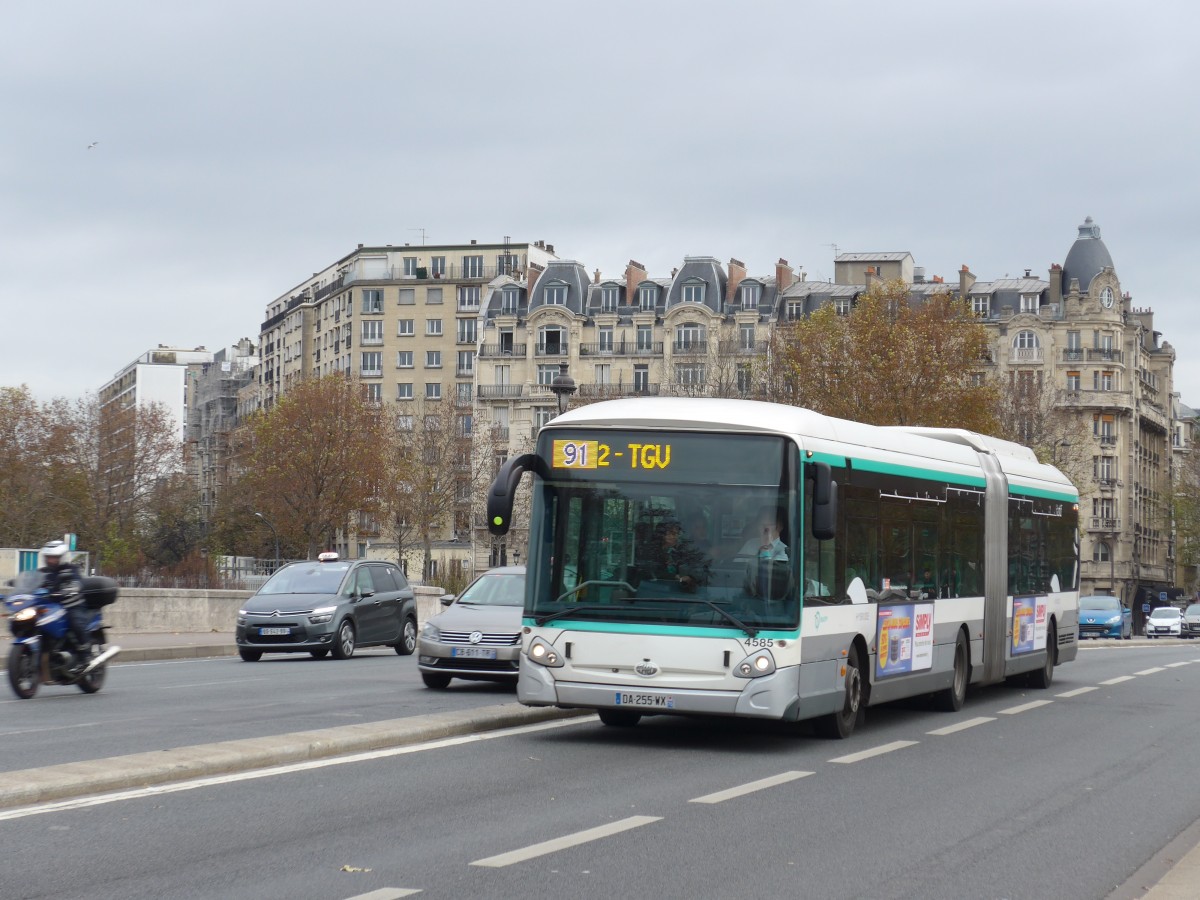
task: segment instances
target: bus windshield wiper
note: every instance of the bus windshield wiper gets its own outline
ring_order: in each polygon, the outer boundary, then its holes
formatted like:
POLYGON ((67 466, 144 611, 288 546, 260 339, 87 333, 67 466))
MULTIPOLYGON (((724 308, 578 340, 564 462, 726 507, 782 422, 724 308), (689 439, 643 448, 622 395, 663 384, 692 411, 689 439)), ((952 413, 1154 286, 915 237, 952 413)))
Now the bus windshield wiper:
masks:
POLYGON ((556 619, 570 616, 582 611, 592 611, 611 612, 612 607, 608 606, 592 605, 576 605, 555 612, 533 617, 535 622, 539 626, 556 619))
POLYGON ((712 600, 700 598, 682 597, 675 597, 659 597, 649 598, 655 601, 664 601, 668 602, 701 604, 707 606, 716 612, 725 620, 746 633, 751 637, 755 637, 759 630, 753 626, 747 625, 728 611, 724 609, 712 600))

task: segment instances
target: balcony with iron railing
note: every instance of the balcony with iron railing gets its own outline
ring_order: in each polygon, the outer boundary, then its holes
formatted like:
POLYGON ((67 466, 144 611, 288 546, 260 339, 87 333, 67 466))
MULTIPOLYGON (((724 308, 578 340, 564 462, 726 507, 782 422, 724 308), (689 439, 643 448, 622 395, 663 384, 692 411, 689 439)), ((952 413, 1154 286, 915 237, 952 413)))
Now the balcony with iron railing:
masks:
POLYGON ((551 344, 545 344, 539 343, 534 345, 534 355, 537 357, 557 357, 569 355, 569 347, 567 343, 551 344))
POLYGON ((767 352, 768 341, 764 340, 745 341, 741 340, 720 340, 719 345, 719 353, 724 354, 753 355, 759 355, 767 352))
POLYGON ((646 356, 661 355, 663 350, 663 342, 649 342, 644 344, 637 341, 613 341, 609 342, 584 343, 579 345, 579 356, 646 356))
POLYGON ((1118 442, 1118 438, 1116 434, 1100 434, 1096 436, 1102 446, 1115 446, 1118 442))
POLYGON ((506 384, 504 385, 479 385, 477 389, 477 394, 478 398, 486 400, 491 399, 515 399, 524 396, 524 385, 520 384, 506 384))
POLYGON ((708 340, 677 340, 672 343, 672 353, 678 355, 703 355, 708 353, 708 340))
POLYGON ((527 345, 524 343, 514 343, 510 344, 496 343, 486 344, 480 344, 478 354, 481 357, 510 357, 525 358, 527 353, 527 345))
POLYGON ((373 272, 368 276, 349 271, 344 275, 340 286, 345 286, 360 281, 380 282, 385 281, 481 281, 490 280, 500 275, 509 275, 513 277, 524 276, 524 263, 519 259, 515 263, 503 265, 473 265, 449 264, 439 271, 427 266, 419 266, 408 271, 401 267, 390 267, 380 272, 373 272))
POLYGON ((1088 348, 1086 352, 1088 361, 1101 361, 1114 362, 1118 363, 1123 362, 1123 353, 1121 350, 1109 348, 1088 348))
POLYGON ((619 384, 584 384, 577 386, 580 398, 597 399, 606 399, 646 396, 658 396, 660 386, 656 383, 623 383, 619 384))
POLYGON ((1120 532, 1121 528, 1121 520, 1117 518, 1095 516, 1088 518, 1088 530, 1091 531, 1113 533, 1120 532))

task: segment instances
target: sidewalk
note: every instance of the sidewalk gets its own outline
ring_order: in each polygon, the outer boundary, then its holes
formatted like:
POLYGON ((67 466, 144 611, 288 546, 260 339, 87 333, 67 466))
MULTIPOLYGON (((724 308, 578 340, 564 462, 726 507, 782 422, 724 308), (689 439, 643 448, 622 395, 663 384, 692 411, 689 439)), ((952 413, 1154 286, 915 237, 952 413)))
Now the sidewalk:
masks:
MULTIPOLYGON (((121 646, 121 653, 113 660, 114 664, 130 662, 169 659, 195 659, 238 655, 232 632, 121 633, 108 631, 106 644, 121 646)), ((7 647, 0 657, 0 671, 5 670, 7 662, 7 647)))

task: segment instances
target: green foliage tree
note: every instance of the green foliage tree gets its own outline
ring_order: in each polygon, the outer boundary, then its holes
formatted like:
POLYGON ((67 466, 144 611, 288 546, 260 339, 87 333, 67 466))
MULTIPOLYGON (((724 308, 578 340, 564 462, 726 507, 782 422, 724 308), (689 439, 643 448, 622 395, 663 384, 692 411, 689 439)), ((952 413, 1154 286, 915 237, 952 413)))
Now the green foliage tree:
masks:
POLYGON ((875 424, 962 428, 993 434, 997 427, 997 385, 977 377, 989 345, 988 333, 966 304, 945 293, 933 293, 916 306, 909 303, 909 286, 901 280, 876 283, 860 295, 849 315, 839 315, 831 304, 822 307, 809 316, 777 328, 771 340, 767 360, 758 373, 768 399, 805 407, 833 416, 875 424))

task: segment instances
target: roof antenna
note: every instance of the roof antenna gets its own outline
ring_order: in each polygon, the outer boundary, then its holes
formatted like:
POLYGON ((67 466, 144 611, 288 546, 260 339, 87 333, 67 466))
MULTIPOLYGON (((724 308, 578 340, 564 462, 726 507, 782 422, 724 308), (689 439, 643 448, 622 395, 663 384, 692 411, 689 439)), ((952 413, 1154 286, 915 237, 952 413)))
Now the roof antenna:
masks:
POLYGON ((422 227, 412 227, 407 230, 416 231, 420 231, 422 239, 421 243, 423 247, 426 243, 426 229, 422 227))

